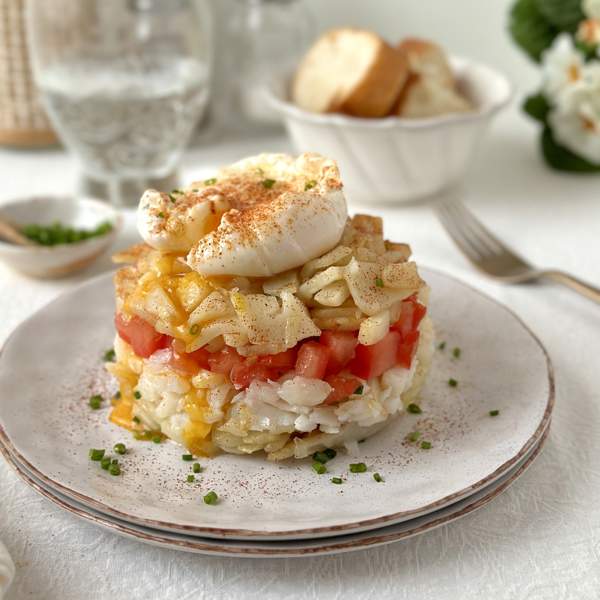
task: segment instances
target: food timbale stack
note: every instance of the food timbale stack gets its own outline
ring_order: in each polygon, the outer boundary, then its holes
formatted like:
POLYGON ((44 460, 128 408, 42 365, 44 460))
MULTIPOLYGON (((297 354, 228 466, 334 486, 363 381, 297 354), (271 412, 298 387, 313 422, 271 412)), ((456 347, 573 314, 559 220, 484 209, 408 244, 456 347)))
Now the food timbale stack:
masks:
MULTIPOLYGON (((110 420, 141 435, 169 437, 195 454, 208 455, 221 451, 240 454, 264 451, 269 459, 303 458, 321 449, 350 446, 380 430, 402 412, 420 391, 432 356, 432 327, 427 314, 428 289, 410 258, 410 246, 384 240, 382 219, 365 215, 349 217, 336 162, 315 154, 300 155, 262 154, 224 168, 212 178, 169 193, 148 190, 139 201, 138 226, 144 242, 114 257, 125 265, 116 273, 116 362, 108 364, 120 387, 110 420)), ((344 106, 353 106, 350 93, 344 106)))

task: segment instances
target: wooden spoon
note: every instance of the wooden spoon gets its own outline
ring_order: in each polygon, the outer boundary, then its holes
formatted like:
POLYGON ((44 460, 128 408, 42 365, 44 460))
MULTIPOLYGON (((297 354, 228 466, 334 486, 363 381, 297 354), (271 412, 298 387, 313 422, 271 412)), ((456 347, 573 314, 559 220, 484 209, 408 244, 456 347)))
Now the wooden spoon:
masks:
POLYGON ((0 238, 4 240, 13 244, 24 246, 29 246, 34 245, 34 242, 22 234, 15 226, 8 222, 0 218, 0 238))

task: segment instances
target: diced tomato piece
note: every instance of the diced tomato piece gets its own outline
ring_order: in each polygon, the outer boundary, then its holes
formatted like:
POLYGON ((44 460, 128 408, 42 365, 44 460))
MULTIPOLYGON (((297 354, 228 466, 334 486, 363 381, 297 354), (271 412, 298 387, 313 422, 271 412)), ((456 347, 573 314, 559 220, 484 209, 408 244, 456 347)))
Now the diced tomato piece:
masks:
POLYGON ((321 335, 319 342, 330 350, 330 354, 326 372, 329 374, 335 374, 339 372, 354 358, 356 346, 359 344, 354 332, 325 330, 321 335))
POLYGON ((397 359, 397 350, 401 340, 401 336, 399 332, 393 330, 388 332, 384 338, 375 344, 369 346, 360 344, 356 348, 355 358, 350 362, 349 366, 351 373, 363 379, 367 379, 380 376, 382 373, 396 365, 397 359))
POLYGON ((393 324, 391 328, 400 332, 403 338, 404 338, 412 332, 417 329, 426 312, 426 307, 418 302, 417 302, 415 294, 401 303, 401 309, 400 316, 397 322, 393 324))
POLYGON ((166 336, 156 331, 153 326, 137 316, 126 319, 121 313, 115 314, 115 326, 120 337, 126 342, 130 344, 135 354, 146 359, 157 350, 164 346, 166 336))
POLYGON ((332 391, 324 402, 325 405, 335 404, 346 398, 355 392, 361 386, 361 381, 353 376, 338 374, 327 376, 325 380, 333 389, 332 391))
POLYGON ((187 357, 195 362, 200 368, 205 369, 210 369, 209 358, 212 354, 203 348, 201 348, 197 350, 186 354, 187 357))
POLYGON ((295 369, 297 374, 309 378, 321 379, 324 377, 330 355, 330 349, 314 341, 310 341, 301 345, 298 354, 295 369))
POLYGON ((414 330, 404 337, 398 346, 396 358, 398 365, 408 369, 410 368, 415 354, 420 335, 419 331, 414 330))
POLYGON ((235 365, 244 361, 243 357, 241 357, 233 347, 227 347, 220 351, 215 353, 209 353, 208 362, 211 371, 218 373, 229 375, 235 365))
POLYGON ((231 370, 230 377, 232 382, 237 389, 242 389, 248 387, 253 381, 258 380, 265 381, 269 379, 275 379, 276 377, 271 369, 265 365, 258 363, 240 362, 235 364, 231 370))
POLYGON ((200 366, 196 361, 190 358, 190 354, 176 352, 173 348, 169 349, 170 355, 168 363, 173 369, 183 374, 192 376, 198 373, 200 366))
POLYGON ((418 302, 414 304, 413 323, 413 329, 416 330, 427 312, 427 308, 422 304, 418 302))
POLYGON ((275 354, 261 356, 257 359, 259 363, 268 367, 283 371, 291 370, 295 365, 297 357, 297 352, 296 348, 292 348, 283 352, 275 354))

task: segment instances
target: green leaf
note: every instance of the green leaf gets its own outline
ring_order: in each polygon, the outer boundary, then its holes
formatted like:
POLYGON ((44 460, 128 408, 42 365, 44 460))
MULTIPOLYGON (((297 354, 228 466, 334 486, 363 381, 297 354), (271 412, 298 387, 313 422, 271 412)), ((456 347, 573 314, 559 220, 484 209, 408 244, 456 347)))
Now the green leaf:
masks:
POLYGON ((578 156, 566 148, 556 142, 549 127, 545 127, 541 139, 542 153, 548 165, 554 169, 561 171, 580 173, 600 173, 600 165, 593 164, 585 159, 578 156))
POLYGON ((582 0, 536 0, 536 5, 538 10, 550 24, 562 31, 575 32, 579 23, 586 18, 581 9, 582 0))
POLYGON ((540 62, 542 52, 551 45, 554 39, 559 34, 559 29, 552 25, 539 10, 537 4, 537 0, 517 0, 510 13, 509 22, 509 30, 514 40, 534 61, 540 62))
POLYGON ((534 119, 539 121, 545 124, 550 107, 550 106, 545 96, 540 91, 540 93, 527 97, 522 107, 525 112, 534 119))

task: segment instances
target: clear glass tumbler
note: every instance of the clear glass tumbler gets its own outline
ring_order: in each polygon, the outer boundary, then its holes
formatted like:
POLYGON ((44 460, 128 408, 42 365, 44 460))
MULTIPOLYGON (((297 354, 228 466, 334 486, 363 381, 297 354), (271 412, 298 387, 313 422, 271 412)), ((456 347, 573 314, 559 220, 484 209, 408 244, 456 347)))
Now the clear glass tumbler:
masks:
POLYGON ((33 73, 52 123, 67 148, 77 157, 86 177, 106 183, 111 201, 119 206, 137 204, 138 197, 124 196, 123 190, 143 187, 143 181, 168 177, 176 168, 194 130, 206 107, 209 95, 212 55, 212 24, 209 4, 204 0, 34 0, 29 0, 27 22, 33 73))

